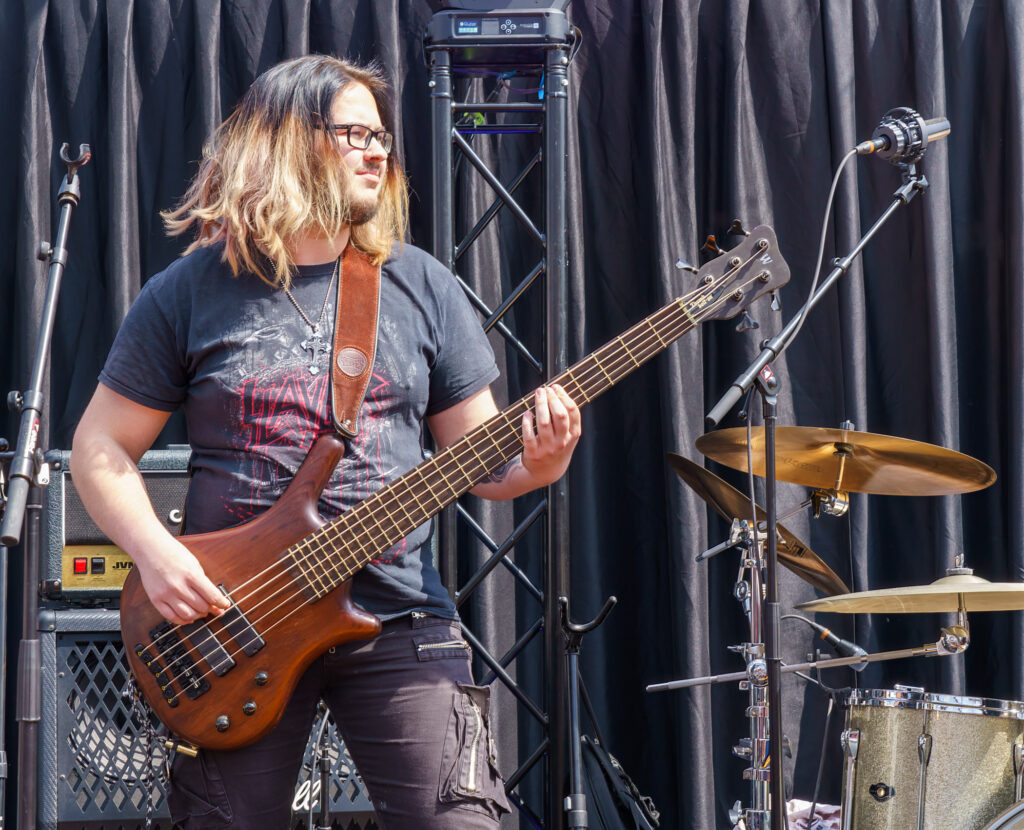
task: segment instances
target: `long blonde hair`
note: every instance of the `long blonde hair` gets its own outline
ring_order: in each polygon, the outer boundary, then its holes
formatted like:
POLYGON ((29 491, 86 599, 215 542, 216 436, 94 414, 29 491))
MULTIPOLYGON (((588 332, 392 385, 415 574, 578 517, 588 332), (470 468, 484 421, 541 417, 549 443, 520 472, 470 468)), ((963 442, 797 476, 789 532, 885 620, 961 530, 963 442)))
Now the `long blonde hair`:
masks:
MULTIPOLYGON (((392 89, 379 66, 358 64, 325 55, 310 55, 282 62, 260 75, 204 148, 200 169, 177 207, 161 214, 170 235, 182 234, 195 225, 196 237, 184 253, 224 241, 223 258, 236 276, 243 270, 253 272, 272 286, 289 285, 294 264, 288 251, 289 241, 311 235, 335 238, 349 223, 349 175, 337 142, 325 127, 336 96, 349 84, 359 83, 371 92, 385 128, 393 132, 392 89)), ((351 243, 380 265, 396 243, 404 238, 408 220, 408 185, 394 151, 388 158, 377 213, 368 223, 351 225, 351 243)))

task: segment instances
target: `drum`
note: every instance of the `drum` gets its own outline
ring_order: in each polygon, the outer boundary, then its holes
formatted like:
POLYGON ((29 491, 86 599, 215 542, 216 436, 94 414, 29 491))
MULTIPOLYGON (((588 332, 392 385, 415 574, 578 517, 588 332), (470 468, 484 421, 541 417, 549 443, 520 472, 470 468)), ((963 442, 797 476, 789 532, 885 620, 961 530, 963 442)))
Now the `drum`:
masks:
POLYGON ((1002 813, 993 820, 990 824, 986 825, 986 830, 1024 830, 1024 802, 1019 802, 1002 813))
POLYGON ((895 690, 854 690, 847 699, 846 727, 843 733, 844 765, 843 800, 843 830, 912 830, 917 827, 932 830, 981 830, 1020 798, 1024 765, 1024 702, 925 693, 921 688, 897 686, 895 690))

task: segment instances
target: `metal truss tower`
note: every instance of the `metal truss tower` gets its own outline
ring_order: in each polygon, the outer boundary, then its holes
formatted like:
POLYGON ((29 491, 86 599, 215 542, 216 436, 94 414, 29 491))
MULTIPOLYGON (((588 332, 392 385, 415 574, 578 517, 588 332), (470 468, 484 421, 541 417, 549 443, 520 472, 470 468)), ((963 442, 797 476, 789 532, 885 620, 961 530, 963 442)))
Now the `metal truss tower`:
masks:
MULTIPOLYGON (((568 68, 578 36, 563 13, 567 0, 539 10, 540 2, 491 2, 483 12, 464 8, 475 4, 465 0, 462 9, 437 12, 425 37, 432 108, 433 176, 433 252, 457 277, 483 320, 484 329, 500 333, 511 356, 509 374, 524 376, 519 396, 567 367, 567 166, 568 68), (459 273, 469 253, 499 216, 506 219, 499 236, 490 229, 500 248, 539 249, 540 257, 520 278, 507 280, 503 290, 498 262, 492 263, 499 302, 492 309, 459 273), (460 215, 455 184, 471 174, 494 195, 490 205, 474 218, 460 215), (525 142, 524 165, 504 182, 484 158, 497 142, 525 142), (532 100, 508 100, 518 79, 533 79, 532 100), (517 331, 517 322, 533 320, 533 351, 517 331), (529 215, 529 209, 544 211, 539 221, 529 215), (469 228, 456 240, 457 227, 469 228), (456 86, 466 100, 456 101, 456 86), (493 11, 501 4, 517 8, 493 11), (528 291, 535 283, 544 290, 528 291)), ((558 597, 567 593, 569 582, 569 529, 568 486, 563 477, 530 510, 517 505, 513 529, 502 541, 492 539, 462 501, 446 511, 440 519, 440 566, 445 583, 460 608, 500 564, 512 574, 517 596, 515 643, 502 655, 491 654, 468 626, 464 631, 478 659, 490 670, 485 682, 500 680, 515 697, 518 717, 536 722, 528 729, 520 728, 519 765, 505 780, 509 797, 530 824, 551 829, 561 827, 564 778, 567 770, 567 691, 558 597), (510 555, 535 524, 542 528, 543 564, 532 580, 510 555), (470 538, 491 552, 476 571, 459 583, 460 540, 470 538), (526 674, 539 673, 542 680, 531 692, 513 678, 513 664, 535 660, 526 674), (521 794, 520 785, 528 774, 534 782, 540 774, 539 809, 521 794), (526 734, 541 736, 523 746, 526 734)))

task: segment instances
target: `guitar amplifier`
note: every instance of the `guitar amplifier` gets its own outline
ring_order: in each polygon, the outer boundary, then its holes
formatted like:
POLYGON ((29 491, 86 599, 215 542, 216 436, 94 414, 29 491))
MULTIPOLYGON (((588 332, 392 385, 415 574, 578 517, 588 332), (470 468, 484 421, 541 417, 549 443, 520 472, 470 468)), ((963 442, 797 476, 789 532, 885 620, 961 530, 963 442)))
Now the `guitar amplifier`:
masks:
MULTIPOLYGON (((39 616, 42 673, 41 720, 39 732, 38 826, 43 830, 143 830, 151 806, 152 830, 170 830, 167 796, 166 748, 158 741, 147 742, 145 720, 122 694, 129 675, 119 628, 118 612, 109 608, 42 609, 39 616)), ((314 826, 319 808, 319 775, 312 760, 321 726, 328 730, 330 767, 328 802, 332 825, 350 830, 376 828, 373 808, 359 774, 329 719, 318 718, 308 741, 304 762, 295 786, 291 827, 314 826), (309 810, 314 810, 314 824, 308 825, 309 810)))
MULTIPOLYGON (((41 592, 44 606, 104 605, 117 607, 121 588, 134 563, 125 553, 111 543, 92 521, 85 509, 75 488, 70 469, 70 450, 50 454, 51 470, 50 484, 44 489, 43 512, 43 548, 40 565, 41 592)), ((186 445, 177 445, 161 450, 152 450, 144 454, 138 465, 157 516, 172 534, 179 533, 188 485, 188 467, 190 448, 186 445)))

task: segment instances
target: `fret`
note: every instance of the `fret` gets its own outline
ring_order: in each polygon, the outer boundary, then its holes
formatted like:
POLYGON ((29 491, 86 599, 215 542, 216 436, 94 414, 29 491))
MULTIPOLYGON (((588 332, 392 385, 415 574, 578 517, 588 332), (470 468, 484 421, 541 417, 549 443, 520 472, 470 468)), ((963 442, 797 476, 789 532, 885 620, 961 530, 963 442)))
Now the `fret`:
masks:
POLYGON ((632 361, 635 367, 639 367, 641 364, 636 359, 627 345, 621 336, 618 336, 618 341, 627 355, 632 361))
MULTIPOLYGON (((510 419, 510 412, 515 407, 511 407, 499 413, 499 417, 504 421, 504 426, 508 429, 511 439, 515 441, 517 445, 521 445, 521 433, 520 426, 510 419)), ((522 400, 519 404, 523 404, 522 400)))
MULTIPOLYGON (((579 393, 584 399, 584 403, 590 403, 590 398, 586 393, 579 381, 574 376, 571 368, 563 373, 563 376, 568 378, 571 384, 575 386, 575 391, 579 393)), ((568 387, 569 383, 563 383, 562 386, 570 393, 570 397, 574 397, 573 396, 568 387)))
MULTIPOLYGON (((466 473, 465 469, 454 452, 450 452, 451 459, 458 468, 462 476, 466 478, 467 483, 472 483, 472 476, 466 473)), ((456 444, 451 448, 454 450, 464 443, 467 443, 467 439, 463 439, 456 444)), ((460 490, 453 487, 452 489, 454 498, 460 494, 460 490)))
POLYGON ((307 570, 306 563, 295 556, 295 548, 293 547, 289 552, 296 567, 306 586, 316 599, 321 598, 324 594, 317 590, 314 580, 310 578, 309 570, 307 570))
POLYGON ((486 469, 487 465, 483 458, 477 452, 472 443, 468 444, 470 452, 475 456, 479 465, 482 469, 486 469))
POLYGON ((325 544, 325 535, 318 531, 305 539, 307 553, 323 570, 324 575, 331 579, 337 576, 337 567, 331 556, 333 551, 330 546, 325 544))
POLYGON ((491 443, 499 453, 499 457, 503 457, 505 451, 497 441, 493 437, 490 432, 489 424, 484 426, 484 433, 491 443))
MULTIPOLYGON (((418 520, 413 516, 412 516, 406 508, 405 504, 400 497, 396 497, 395 500, 402 511, 405 515, 406 520, 410 522, 411 529, 419 526, 423 522, 418 520)), ((420 506, 421 512, 422 510, 422 506, 420 506)), ((417 499, 417 506, 419 503, 417 499)))
MULTIPOLYGON (((385 539, 389 538, 385 529, 377 519, 376 512, 375 510, 367 510, 368 515, 367 518, 372 519, 380 532, 381 537, 385 539)), ((369 529, 365 527, 365 523, 361 523, 368 534, 370 533, 369 529)), ((371 535, 371 542, 373 541, 373 537, 371 535)))
POLYGON ((316 537, 309 537, 301 546, 304 560, 310 564, 310 570, 316 577, 318 583, 326 589, 330 581, 327 577, 327 562, 324 558, 317 556, 310 543, 316 537))
MULTIPOLYGON (((422 482, 427 489, 427 492, 437 504, 438 508, 443 508, 446 503, 436 495, 425 476, 425 468, 429 466, 436 466, 433 458, 431 460, 413 469, 412 473, 418 474, 422 482)), ((412 489, 412 483, 410 480, 409 486, 410 492, 412 489)), ((425 508, 424 508, 425 515, 430 515, 425 508)), ((416 503, 419 504, 418 498, 416 503)))
POLYGON ((321 581, 319 575, 315 569, 316 562, 306 555, 304 548, 307 542, 303 541, 294 546, 292 555, 294 560, 299 564, 301 571, 309 586, 313 591, 319 595, 319 591, 317 586, 321 581))
POLYGON ((382 529, 382 533, 385 539, 389 542, 388 547, 404 538, 408 531, 404 531, 391 512, 385 508, 383 523, 378 522, 382 529), (389 532, 386 527, 387 522, 392 526, 389 532))
POLYGON ((644 321, 650 329, 654 332, 655 336, 661 344, 664 349, 668 344, 662 339, 658 331, 650 320, 649 318, 644 321))
MULTIPOLYGON (((440 475, 448 489, 452 493, 452 498, 457 497, 458 490, 450 483, 441 466, 440 463, 434 463, 435 471, 440 475)), ((443 501, 439 500, 439 506, 442 507, 448 503, 448 500, 443 501)), ((441 454, 434 456, 433 462, 437 462, 441 454)), ((450 448, 443 453, 446 454, 450 454, 450 448)))
POLYGON ((604 375, 608 382, 609 386, 614 385, 615 381, 608 373, 603 366, 600 361, 597 361, 597 366, 604 375))

